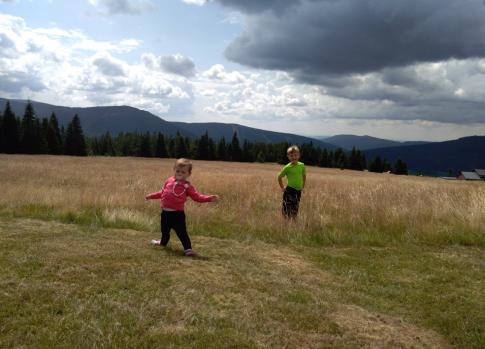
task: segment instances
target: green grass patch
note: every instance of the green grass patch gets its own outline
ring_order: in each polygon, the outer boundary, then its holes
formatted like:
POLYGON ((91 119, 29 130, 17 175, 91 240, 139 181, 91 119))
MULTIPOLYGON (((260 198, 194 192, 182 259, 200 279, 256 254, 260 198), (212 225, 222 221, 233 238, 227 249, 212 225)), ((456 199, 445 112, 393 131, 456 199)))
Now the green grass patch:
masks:
POLYGON ((482 348, 484 343, 485 303, 484 250, 476 247, 430 247, 408 244, 383 247, 348 246, 344 247, 314 247, 264 243, 257 239, 236 240, 197 236, 192 240, 201 257, 193 259, 183 257, 179 242, 174 235, 167 249, 149 247, 148 242, 154 233, 124 229, 109 229, 81 224, 67 224, 50 221, 2 217, 0 221, 0 289, 0 347, 73 348, 95 347, 192 348, 257 348, 261 347, 336 348, 482 348))
POLYGON ((456 348, 485 348, 485 256, 482 248, 450 247, 441 249, 407 244, 397 248, 368 248, 348 249, 338 254, 314 250, 310 257, 325 270, 329 270, 348 282, 337 289, 342 299, 385 313, 399 316, 443 334, 456 348))

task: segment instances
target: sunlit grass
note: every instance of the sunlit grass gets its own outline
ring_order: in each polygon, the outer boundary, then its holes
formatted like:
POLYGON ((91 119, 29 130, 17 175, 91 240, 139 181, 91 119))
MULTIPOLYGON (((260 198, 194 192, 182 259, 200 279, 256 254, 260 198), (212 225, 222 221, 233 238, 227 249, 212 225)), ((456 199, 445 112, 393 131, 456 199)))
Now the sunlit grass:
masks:
POLYGON ((303 195, 299 219, 295 224, 284 221, 280 214, 281 194, 275 178, 280 166, 275 164, 250 164, 195 161, 191 181, 201 192, 220 195, 220 202, 207 204, 187 203, 189 230, 199 259, 182 258, 181 246, 174 235, 168 249, 149 247, 148 241, 159 236, 159 201, 144 201, 145 194, 159 189, 164 179, 171 175, 173 160, 129 158, 86 158, 0 155, 0 347, 37 348, 117 348, 124 347, 157 348, 264 348, 483 348, 485 344, 485 231, 485 183, 450 182, 431 178, 408 177, 308 167, 308 185, 303 195))
MULTIPOLYGON (((451 182, 432 178, 408 177, 308 167, 308 183, 302 198, 299 220, 295 225, 282 220, 280 212, 281 193, 275 179, 280 166, 275 164, 250 164, 195 161, 191 181, 201 192, 219 194, 221 202, 202 205, 188 201, 187 208, 189 225, 194 233, 235 238, 254 238, 273 242, 313 244, 374 244, 412 242, 441 245, 456 244, 484 246, 485 242, 485 183, 451 182)), ((2 156, 0 158, 0 175, 2 179, 2 194, 0 198, 0 214, 59 220, 103 227, 127 227, 135 229, 157 231, 159 223, 159 206, 156 201, 144 202, 145 194, 159 189, 164 181, 172 173, 173 159, 109 158, 82 158, 39 156, 2 156)))

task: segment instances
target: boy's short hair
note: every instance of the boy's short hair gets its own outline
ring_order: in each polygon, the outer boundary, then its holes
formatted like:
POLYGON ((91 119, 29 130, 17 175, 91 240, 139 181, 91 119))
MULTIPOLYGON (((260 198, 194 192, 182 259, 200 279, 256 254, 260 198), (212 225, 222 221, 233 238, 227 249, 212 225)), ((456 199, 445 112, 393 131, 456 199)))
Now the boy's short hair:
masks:
POLYGON ((192 164, 189 159, 183 158, 179 158, 181 159, 177 159, 174 165, 174 169, 182 167, 184 167, 188 169, 189 173, 191 173, 192 169, 192 164))
POLYGON ((293 145, 291 146, 287 149, 287 155, 292 153, 297 152, 299 153, 300 151, 298 147, 299 146, 293 145))

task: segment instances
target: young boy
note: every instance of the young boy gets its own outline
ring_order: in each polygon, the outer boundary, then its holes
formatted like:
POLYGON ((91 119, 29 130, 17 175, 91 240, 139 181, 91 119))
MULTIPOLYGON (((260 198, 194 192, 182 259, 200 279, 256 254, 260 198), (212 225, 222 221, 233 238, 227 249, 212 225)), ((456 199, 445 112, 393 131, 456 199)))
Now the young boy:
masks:
POLYGON ((288 219, 295 219, 298 213, 300 199, 301 197, 301 193, 304 188, 306 180, 306 174, 305 165, 301 162, 299 162, 300 154, 299 148, 294 144, 287 149, 287 155, 290 162, 282 170, 278 175, 278 182, 280 187, 283 192, 283 197, 282 212, 284 217, 288 219), (286 176, 287 178, 287 185, 285 189, 282 178, 286 176))

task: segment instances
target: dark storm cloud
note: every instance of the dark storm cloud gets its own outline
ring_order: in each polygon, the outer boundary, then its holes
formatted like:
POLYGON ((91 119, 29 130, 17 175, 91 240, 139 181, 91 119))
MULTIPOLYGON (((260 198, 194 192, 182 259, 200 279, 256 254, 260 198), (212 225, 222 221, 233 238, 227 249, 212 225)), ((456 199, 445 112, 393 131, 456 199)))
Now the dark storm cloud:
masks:
POLYGON ((290 72, 301 81, 325 85, 329 77, 377 71, 387 67, 397 67, 411 65, 415 63, 444 61, 452 58, 463 59, 475 57, 485 57, 485 8, 483 0, 406 0, 400 1, 378 0, 346 0, 256 1, 216 0, 221 4, 239 9, 246 14, 245 31, 227 47, 225 53, 228 58, 238 63, 257 68, 283 70, 290 72), (274 7, 286 11, 264 11, 274 7))

